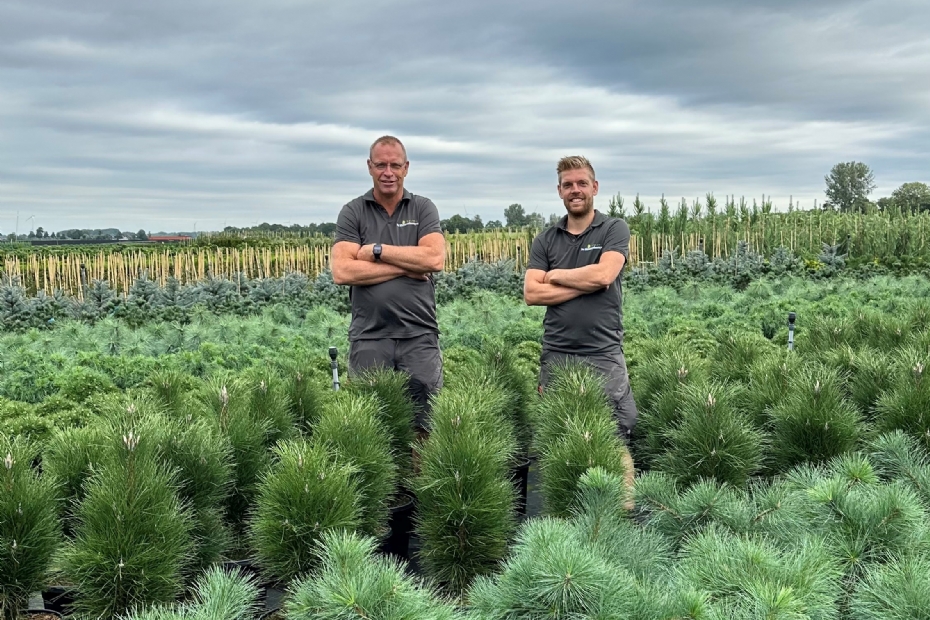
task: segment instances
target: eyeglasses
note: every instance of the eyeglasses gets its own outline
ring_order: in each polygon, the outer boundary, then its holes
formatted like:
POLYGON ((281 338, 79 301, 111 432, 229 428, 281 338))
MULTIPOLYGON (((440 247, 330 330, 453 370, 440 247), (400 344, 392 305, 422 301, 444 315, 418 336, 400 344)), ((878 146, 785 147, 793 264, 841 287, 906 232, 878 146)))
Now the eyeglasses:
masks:
POLYGON ((406 164, 395 163, 377 162, 372 162, 370 165, 379 172, 384 172, 390 167, 391 172, 397 173, 401 172, 404 168, 406 164))

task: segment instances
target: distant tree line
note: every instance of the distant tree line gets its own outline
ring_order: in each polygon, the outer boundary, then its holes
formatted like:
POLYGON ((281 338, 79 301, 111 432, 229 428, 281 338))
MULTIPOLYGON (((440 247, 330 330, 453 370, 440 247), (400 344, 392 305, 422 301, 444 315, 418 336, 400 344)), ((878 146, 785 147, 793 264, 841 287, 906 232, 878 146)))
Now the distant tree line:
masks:
MULTIPOLYGON (((837 163, 825 177, 825 200, 819 209, 845 212, 911 214, 930 211, 930 186, 922 182, 905 182, 888 196, 873 201, 869 198, 875 187, 874 173, 868 165, 861 162, 852 161, 837 163)), ((512 229, 525 228, 538 229, 555 224, 563 213, 552 213, 547 218, 537 212, 527 213, 520 203, 512 203, 503 210, 503 220, 491 220, 485 223, 479 214, 472 217, 455 214, 439 222, 444 232, 470 232, 508 228, 512 229)), ((68 229, 50 233, 40 226, 22 237, 26 239, 82 239, 144 241, 149 238, 144 230, 125 232, 114 228, 100 229, 68 229)), ((221 233, 232 235, 250 233, 312 236, 316 235, 333 236, 336 230, 336 222, 301 224, 271 224, 266 222, 252 227, 226 226, 221 233)), ((606 212, 610 217, 635 217, 651 211, 637 195, 632 205, 632 213, 627 213, 623 197, 619 193, 609 199, 606 212)), ((676 216, 663 196, 660 201, 656 220, 663 221, 676 216)), ((701 210, 700 201, 694 201, 690 207, 683 197, 684 211, 701 210)), ((760 212, 770 212, 773 208, 772 203, 763 199, 760 212)), ((700 216, 699 212, 688 213, 693 220, 700 216)), ((197 233, 178 233, 195 237, 197 233)), ((16 240, 16 236, 11 234, 7 240, 16 240)), ((788 210, 795 209, 792 202, 788 210)), ((683 210, 679 204, 678 213, 683 210)))

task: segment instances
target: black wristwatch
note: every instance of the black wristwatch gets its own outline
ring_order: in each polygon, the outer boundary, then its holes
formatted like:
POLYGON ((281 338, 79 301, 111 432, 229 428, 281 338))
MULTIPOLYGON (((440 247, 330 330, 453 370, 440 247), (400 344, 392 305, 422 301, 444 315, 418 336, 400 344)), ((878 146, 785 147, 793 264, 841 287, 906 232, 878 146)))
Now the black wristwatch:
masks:
POLYGON ((379 242, 378 244, 374 244, 372 250, 374 259, 376 262, 381 260, 382 246, 379 242))

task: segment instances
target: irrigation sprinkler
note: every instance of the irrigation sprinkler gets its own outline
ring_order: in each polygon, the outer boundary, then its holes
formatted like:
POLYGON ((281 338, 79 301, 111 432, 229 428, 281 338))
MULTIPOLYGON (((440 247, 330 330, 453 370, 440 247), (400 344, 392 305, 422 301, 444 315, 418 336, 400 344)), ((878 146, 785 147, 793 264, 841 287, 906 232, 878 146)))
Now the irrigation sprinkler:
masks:
POLYGON ((794 350, 794 333, 796 316, 796 312, 788 312, 788 348, 789 352, 794 350))
POLYGON ((337 357, 337 347, 329 347, 329 354, 331 361, 331 365, 333 376, 333 390, 337 392, 340 388, 339 375, 337 357))

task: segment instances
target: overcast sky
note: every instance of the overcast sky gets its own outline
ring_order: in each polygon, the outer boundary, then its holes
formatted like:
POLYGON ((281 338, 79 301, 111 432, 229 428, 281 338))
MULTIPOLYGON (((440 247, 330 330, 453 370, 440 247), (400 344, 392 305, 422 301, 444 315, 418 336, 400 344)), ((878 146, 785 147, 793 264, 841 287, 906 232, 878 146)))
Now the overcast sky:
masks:
POLYGON ((115 226, 127 230, 207 230, 262 222, 299 223, 334 221, 341 205, 371 187, 365 166, 368 144, 383 133, 395 134, 406 143, 411 164, 406 188, 434 199, 443 217, 459 213, 500 220, 505 206, 518 201, 529 211, 565 212, 555 193, 555 161, 565 154, 587 154, 598 172, 601 208, 618 191, 630 202, 638 191, 654 209, 662 192, 673 201, 705 195, 770 196, 784 209, 791 194, 804 208, 823 198, 823 177, 837 161, 863 160, 874 169, 880 197, 906 181, 930 181, 930 3, 925 0, 758 0, 442 1, 157 0, 0 0, 0 233, 28 230, 115 226))

